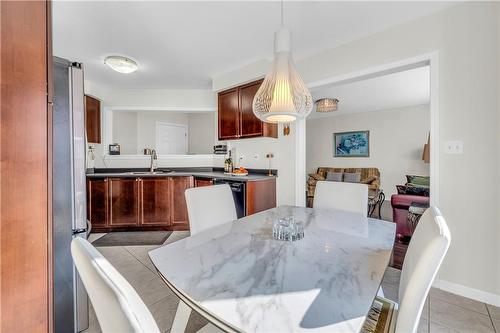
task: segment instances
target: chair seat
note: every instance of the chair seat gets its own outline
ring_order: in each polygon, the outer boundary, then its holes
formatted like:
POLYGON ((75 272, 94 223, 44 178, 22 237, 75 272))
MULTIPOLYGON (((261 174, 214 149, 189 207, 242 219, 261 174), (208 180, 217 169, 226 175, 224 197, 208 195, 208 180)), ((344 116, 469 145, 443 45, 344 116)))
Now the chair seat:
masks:
POLYGON ((388 299, 378 296, 377 296, 374 301, 365 322, 361 331, 361 333, 390 333, 394 332, 398 308, 398 304, 388 299))

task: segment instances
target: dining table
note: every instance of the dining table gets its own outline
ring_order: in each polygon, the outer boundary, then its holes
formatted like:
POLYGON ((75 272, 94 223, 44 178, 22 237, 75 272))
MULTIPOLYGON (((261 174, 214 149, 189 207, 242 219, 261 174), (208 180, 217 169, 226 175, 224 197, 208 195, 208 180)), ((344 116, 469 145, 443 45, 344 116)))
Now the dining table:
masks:
POLYGON ((389 263, 395 238, 396 224, 345 211, 288 206, 281 206, 226 223, 150 251, 149 255, 160 276, 172 291, 193 310, 197 312, 222 331, 240 332, 360 332, 381 284, 386 269, 389 263), (273 239, 273 223, 284 216, 304 224, 304 237, 293 242, 273 239))

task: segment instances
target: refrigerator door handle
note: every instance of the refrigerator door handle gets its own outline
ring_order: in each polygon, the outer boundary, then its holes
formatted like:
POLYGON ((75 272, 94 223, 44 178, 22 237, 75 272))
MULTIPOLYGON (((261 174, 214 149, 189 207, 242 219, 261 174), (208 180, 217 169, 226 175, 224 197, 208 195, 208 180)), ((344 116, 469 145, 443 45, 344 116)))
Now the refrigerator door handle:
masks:
POLYGON ((72 234, 75 235, 83 233, 86 233, 87 231, 87 229, 85 228, 80 228, 78 229, 72 229, 72 234))

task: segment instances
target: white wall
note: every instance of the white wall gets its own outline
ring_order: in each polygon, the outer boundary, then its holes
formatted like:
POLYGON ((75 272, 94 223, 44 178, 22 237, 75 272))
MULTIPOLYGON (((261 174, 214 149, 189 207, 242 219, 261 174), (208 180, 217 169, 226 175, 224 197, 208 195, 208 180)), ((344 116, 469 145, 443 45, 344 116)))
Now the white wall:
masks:
MULTIPOLYGON (((440 194, 438 199, 439 205, 448 222, 452 236, 451 246, 438 277, 442 281, 441 286, 453 291, 500 305, 500 252, 499 169, 500 159, 498 93, 499 28, 498 24, 500 12, 498 3, 475 2, 460 4, 433 15, 407 23, 296 62, 299 72, 307 83, 360 71, 435 51, 439 51, 439 127, 440 159, 439 182, 440 194), (464 143, 463 155, 446 155, 443 148, 446 141, 459 139, 464 143)), ((260 62, 241 70, 216 77, 213 81, 214 90, 219 90, 243 80, 263 75, 270 68, 267 62, 260 62)))
POLYGON ((188 134, 189 142, 189 154, 212 154, 216 139, 216 126, 215 120, 216 116, 215 112, 211 113, 192 113, 188 114, 189 136, 188 134))
POLYGON ((114 112, 112 120, 113 124, 112 143, 116 143, 120 144, 120 154, 137 154, 138 128, 138 117, 137 112, 114 112))
POLYGON ((429 105, 420 105, 418 106, 394 109, 326 117, 307 120, 307 173, 315 173, 319 166, 334 167, 377 167, 381 174, 381 185, 388 200, 396 191, 396 185, 404 184, 406 181, 405 174, 429 176, 429 164, 422 162, 422 154, 424 145, 427 141, 430 128, 430 114, 429 105), (370 147, 370 157, 350 157, 337 158, 333 157, 333 133, 340 132, 354 131, 369 130, 370 147))

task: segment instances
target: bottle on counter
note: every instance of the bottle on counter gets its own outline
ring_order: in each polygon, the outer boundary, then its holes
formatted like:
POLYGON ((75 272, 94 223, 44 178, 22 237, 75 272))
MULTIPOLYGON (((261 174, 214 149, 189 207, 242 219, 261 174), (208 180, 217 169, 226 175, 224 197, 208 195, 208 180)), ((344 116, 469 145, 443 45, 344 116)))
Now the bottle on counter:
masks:
POLYGON ((232 173, 233 171, 233 164, 231 156, 231 151, 229 151, 228 154, 228 158, 225 159, 224 167, 224 171, 227 173, 232 173))

